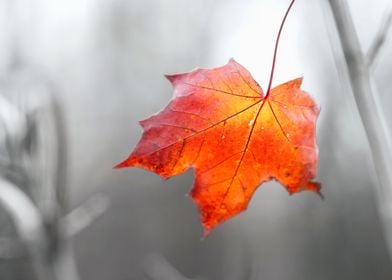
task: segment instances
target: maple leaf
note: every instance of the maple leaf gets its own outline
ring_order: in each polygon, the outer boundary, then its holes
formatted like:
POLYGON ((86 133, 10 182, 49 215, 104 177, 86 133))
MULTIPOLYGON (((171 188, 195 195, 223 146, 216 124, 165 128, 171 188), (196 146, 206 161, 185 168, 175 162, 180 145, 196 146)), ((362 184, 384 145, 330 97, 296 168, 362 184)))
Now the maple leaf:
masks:
POLYGON ((302 78, 295 79, 271 89, 279 39, 286 18, 295 1, 292 0, 281 24, 277 37, 268 89, 265 95, 259 85, 245 68, 232 59, 224 66, 213 69, 198 69, 188 73, 167 76, 174 88, 174 97, 163 110, 140 123, 144 131, 141 139, 130 156, 115 167, 141 167, 156 173, 166 179, 172 176, 180 174, 192 167, 195 171, 195 182, 191 192, 191 197, 198 206, 205 234, 218 224, 245 210, 256 189, 264 182, 274 179, 281 183, 291 194, 308 189, 320 194, 320 184, 312 181, 316 174, 318 153, 315 137, 315 125, 319 109, 311 97, 300 89, 302 78))
POLYGON ((263 91, 244 67, 231 59, 226 66, 210 70, 198 69, 189 73, 167 76, 174 88, 174 97, 164 110, 141 122, 144 132, 140 141, 131 155, 116 167, 141 167, 154 172, 165 178, 180 174, 191 168, 195 168, 195 182, 191 195, 199 209, 206 234, 216 225, 246 209, 253 194, 259 185, 273 178, 286 187, 289 193, 293 193, 304 190, 319 191, 319 184, 309 181, 316 175, 317 157, 317 147, 314 139, 315 123, 319 110, 310 96, 300 89, 302 78, 287 82, 272 89, 268 97, 264 96, 263 91))

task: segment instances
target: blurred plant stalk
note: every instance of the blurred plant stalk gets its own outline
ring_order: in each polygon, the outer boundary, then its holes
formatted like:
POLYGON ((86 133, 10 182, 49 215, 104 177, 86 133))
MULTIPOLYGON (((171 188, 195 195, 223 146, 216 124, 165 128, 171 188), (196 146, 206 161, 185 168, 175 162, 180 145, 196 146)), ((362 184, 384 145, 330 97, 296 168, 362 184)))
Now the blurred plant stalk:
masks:
POLYGON ((379 101, 376 88, 370 73, 370 69, 379 54, 386 37, 392 21, 392 11, 381 26, 367 55, 363 54, 346 0, 329 0, 329 2, 336 25, 346 63, 352 89, 361 119, 366 132, 372 156, 378 179, 378 185, 375 190, 386 243, 387 243, 390 258, 392 261, 392 148, 389 130, 385 120, 385 115, 379 101))
POLYGON ((0 177, 0 203, 5 210, 10 213, 19 236, 24 242, 32 258, 32 262, 36 273, 39 279, 46 280, 56 279, 54 272, 49 264, 50 261, 46 258, 48 249, 48 239, 45 229, 44 223, 41 215, 33 203, 25 193, 19 188, 15 186, 10 182, 0 177))
POLYGON ((60 227, 65 208, 63 190, 65 186, 61 171, 65 169, 63 162, 65 145, 61 130, 63 127, 59 109, 50 87, 40 80, 28 79, 33 74, 16 72, 8 76, 3 90, 13 97, 18 94, 15 99, 0 96, 0 122, 4 130, 4 140, 0 143, 3 153, 0 168, 0 204, 11 218, 17 234, 11 242, 24 244, 31 259, 37 278, 41 280, 79 280, 77 273, 69 240, 63 236, 60 227))
MULTIPOLYGON (((49 86, 49 82, 44 82, 39 79, 30 80, 31 72, 9 76, 8 96, 14 97, 20 93, 15 99, 0 96, 0 124, 4 129, 4 140, 0 142, 2 154, 0 154, 0 205, 11 218, 17 233, 13 240, 9 240, 10 244, 6 244, 5 249, 16 248, 15 244, 24 244, 39 280, 79 280, 70 241, 74 236, 92 223, 106 211, 110 203, 109 198, 103 194, 97 194, 93 196, 80 206, 67 214, 66 156, 66 138, 61 109, 53 89, 49 86)), ((6 256, 19 256, 10 250, 3 250, 6 256)))

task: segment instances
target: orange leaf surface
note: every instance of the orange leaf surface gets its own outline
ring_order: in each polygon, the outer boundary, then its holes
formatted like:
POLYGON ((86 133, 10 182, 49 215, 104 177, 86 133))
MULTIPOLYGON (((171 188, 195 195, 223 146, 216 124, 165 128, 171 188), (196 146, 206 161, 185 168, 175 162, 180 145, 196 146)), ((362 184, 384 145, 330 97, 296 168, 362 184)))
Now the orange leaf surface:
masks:
POLYGON ((290 194, 305 190, 319 192, 320 184, 311 181, 316 175, 318 153, 315 141, 315 125, 319 110, 312 98, 305 92, 300 89, 302 77, 274 87, 269 94, 265 95, 260 87, 245 68, 232 59, 225 66, 213 69, 198 69, 189 73, 167 76, 174 88, 174 95, 167 107, 157 114, 140 122, 144 130, 142 137, 131 155, 116 167, 140 167, 154 172, 165 178, 180 174, 192 167, 195 171, 195 181, 191 194, 193 200, 197 204, 204 229, 206 234, 218 224, 245 210, 255 190, 264 182, 274 179, 286 187, 290 194))

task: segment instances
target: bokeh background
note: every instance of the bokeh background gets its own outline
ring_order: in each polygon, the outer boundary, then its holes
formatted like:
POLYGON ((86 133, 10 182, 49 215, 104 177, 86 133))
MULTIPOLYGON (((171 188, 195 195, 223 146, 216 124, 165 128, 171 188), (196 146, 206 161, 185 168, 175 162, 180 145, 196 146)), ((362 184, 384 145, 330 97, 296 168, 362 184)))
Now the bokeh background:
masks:
MULTIPOLYGON (((204 240, 196 208, 186 195, 192 186, 193 176, 191 171, 167 181, 140 169, 113 170, 112 166, 125 158, 136 144, 141 134, 138 121, 156 112, 171 99, 171 86, 162 74, 189 71, 196 67, 208 68, 223 65, 232 57, 247 68, 264 89, 267 85, 276 33, 289 1, 253 0, 244 1, 232 0, 73 0, 63 1, 41 0, 0 0, 0 94, 12 103, 24 104, 24 94, 37 84, 49 84, 61 110, 65 128, 59 140, 67 145, 64 182, 68 198, 67 213, 98 193, 109 202, 106 211, 90 224, 71 237, 71 244, 80 280, 177 279, 271 280, 276 279, 392 279, 392 264, 385 242, 376 197, 377 180, 368 144, 352 94, 335 25, 327 1, 322 0, 312 1, 298 0, 289 16, 281 40, 276 69, 274 85, 299 76, 304 76, 303 88, 312 94, 321 107, 317 130, 320 160, 317 180, 322 183, 325 201, 311 193, 301 193, 290 197, 284 188, 273 182, 260 187, 253 198, 247 211, 220 226, 204 240)), ((34 279, 29 258, 22 248, 20 254, 7 254, 7 242, 18 238, 8 213, 1 208, 0 223, 0 279, 34 279)), ((349 3, 363 51, 367 51, 382 21, 391 7, 389 0, 350 0, 349 3)), ((372 71, 385 112, 386 122, 392 127, 392 87, 390 80, 392 69, 392 39, 389 35, 372 71)), ((40 103, 40 95, 29 94, 29 102, 40 103)), ((55 171, 48 169, 39 170, 44 174, 55 171)))

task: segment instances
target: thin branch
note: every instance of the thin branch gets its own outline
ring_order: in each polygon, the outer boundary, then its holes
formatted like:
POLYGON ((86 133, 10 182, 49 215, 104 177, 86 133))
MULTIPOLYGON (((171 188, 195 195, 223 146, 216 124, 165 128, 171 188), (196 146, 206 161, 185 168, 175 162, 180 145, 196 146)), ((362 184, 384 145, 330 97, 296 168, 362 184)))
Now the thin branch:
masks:
POLYGON ((354 96, 362 122, 366 132, 376 172, 378 176, 379 184, 374 188, 377 196, 379 211, 383 226, 384 234, 390 254, 392 258, 392 150, 390 138, 383 111, 378 100, 378 96, 375 91, 375 86, 369 74, 369 68, 365 58, 361 51, 359 42, 349 10, 346 0, 329 0, 329 2, 335 21, 345 58, 352 88, 354 96))
POLYGON ((155 253, 148 256, 144 262, 144 272, 148 279, 155 280, 192 280, 182 275, 172 264, 170 264, 161 254, 155 253))
POLYGON ((68 238, 72 237, 90 225, 98 218, 107 211, 110 206, 110 202, 109 197, 103 194, 96 194, 91 197, 80 206, 73 210, 68 215, 63 218, 62 223, 62 229, 66 237, 68 238))
POLYGON ((38 276, 41 277, 39 279, 47 280, 54 279, 53 272, 47 267, 46 253, 48 249, 47 237, 42 218, 38 210, 26 194, 16 186, 0 177, 0 204, 10 215, 12 219, 20 237, 26 244, 33 261, 34 267, 38 276))
POLYGON ((372 67, 380 52, 387 38, 389 29, 392 25, 392 11, 390 11, 381 24, 380 28, 379 29, 367 54, 367 62, 369 67, 372 67))

